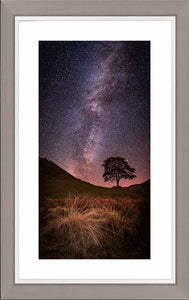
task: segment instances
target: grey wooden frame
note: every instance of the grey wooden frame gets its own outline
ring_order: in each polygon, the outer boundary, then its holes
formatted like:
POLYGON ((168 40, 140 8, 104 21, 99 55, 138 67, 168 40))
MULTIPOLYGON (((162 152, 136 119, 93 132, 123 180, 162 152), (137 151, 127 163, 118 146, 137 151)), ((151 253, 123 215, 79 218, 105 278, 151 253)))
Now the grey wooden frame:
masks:
POLYGON ((1 299, 189 299, 189 222, 188 218, 189 210, 189 160, 188 156, 189 142, 189 120, 188 116, 189 108, 189 86, 188 82, 189 74, 189 0, 182 1, 162 0, 133 0, 111 1, 107 0, 99 1, 86 0, 81 1, 25 0, 21 1, 13 0, 2 0, 1 5, 1 42, 1 124, 1 299), (14 18, 16 16, 74 16, 78 15, 99 16, 176 16, 177 36, 176 63, 176 83, 177 87, 176 96, 176 165, 177 172, 176 181, 176 229, 177 233, 176 262, 176 284, 112 284, 66 284, 62 285, 50 284, 14 284, 14 169, 14 56, 14 18))

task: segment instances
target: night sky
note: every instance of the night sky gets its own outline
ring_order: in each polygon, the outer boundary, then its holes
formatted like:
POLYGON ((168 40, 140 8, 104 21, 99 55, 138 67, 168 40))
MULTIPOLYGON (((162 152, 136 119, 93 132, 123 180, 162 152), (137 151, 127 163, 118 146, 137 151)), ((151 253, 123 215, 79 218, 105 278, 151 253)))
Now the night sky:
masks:
POLYGON ((150 42, 146 41, 84 42, 69 42, 44 41, 39 43, 39 133, 40 157, 44 157, 54 162, 74 176, 90 183, 108 187, 116 183, 104 182, 102 175, 104 170, 102 166, 103 160, 111 156, 120 156, 125 158, 131 166, 136 169, 136 178, 132 180, 120 180, 120 186, 126 186, 144 181, 150 178, 150 42))

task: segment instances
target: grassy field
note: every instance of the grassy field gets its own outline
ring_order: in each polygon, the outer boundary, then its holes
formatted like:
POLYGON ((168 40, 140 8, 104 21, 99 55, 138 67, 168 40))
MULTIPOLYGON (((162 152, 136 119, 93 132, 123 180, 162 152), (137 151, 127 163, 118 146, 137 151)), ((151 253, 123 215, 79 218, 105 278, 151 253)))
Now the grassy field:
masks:
POLYGON ((72 176, 51 162, 44 159, 40 159, 40 214, 39 219, 40 223, 39 234, 40 238, 39 245, 39 258, 86 258, 112 258, 116 259, 121 258, 133 258, 137 259, 141 258, 150 258, 150 198, 149 194, 150 188, 150 181, 141 184, 125 188, 106 188, 95 186, 77 179, 72 176))

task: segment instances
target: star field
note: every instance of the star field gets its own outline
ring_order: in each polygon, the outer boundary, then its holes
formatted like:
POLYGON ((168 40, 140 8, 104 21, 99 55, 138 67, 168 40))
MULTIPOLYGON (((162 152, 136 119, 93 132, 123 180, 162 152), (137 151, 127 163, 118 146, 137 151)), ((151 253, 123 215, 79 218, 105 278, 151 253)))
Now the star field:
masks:
POLYGON ((121 42, 68 42, 44 41, 39 43, 39 133, 40 157, 45 157, 54 162, 76 177, 94 184, 104 186, 112 186, 112 183, 104 182, 102 176, 103 172, 102 161, 110 156, 121 156, 128 160, 131 167, 135 168, 137 177, 131 181, 120 180, 120 186, 126 186, 147 180, 150 176, 150 42, 135 41, 121 42))

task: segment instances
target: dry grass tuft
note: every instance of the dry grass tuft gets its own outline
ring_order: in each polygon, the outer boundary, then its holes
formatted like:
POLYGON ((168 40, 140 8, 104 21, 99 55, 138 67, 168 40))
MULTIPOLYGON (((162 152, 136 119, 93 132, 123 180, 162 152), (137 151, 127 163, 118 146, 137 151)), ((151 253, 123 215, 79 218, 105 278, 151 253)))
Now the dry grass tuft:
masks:
POLYGON ((118 253, 133 246, 133 241, 137 239, 137 235, 139 231, 141 216, 141 204, 139 200, 121 199, 113 199, 93 198, 88 195, 70 195, 67 199, 63 200, 48 199, 45 212, 42 217, 43 221, 40 231, 40 251, 42 258, 101 258, 115 256, 115 253, 118 253))

